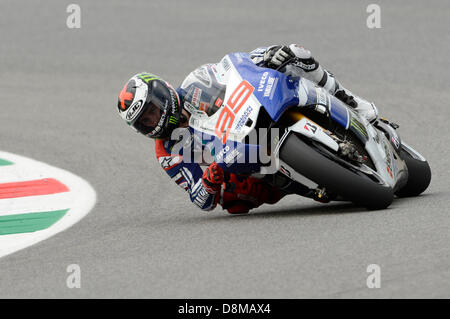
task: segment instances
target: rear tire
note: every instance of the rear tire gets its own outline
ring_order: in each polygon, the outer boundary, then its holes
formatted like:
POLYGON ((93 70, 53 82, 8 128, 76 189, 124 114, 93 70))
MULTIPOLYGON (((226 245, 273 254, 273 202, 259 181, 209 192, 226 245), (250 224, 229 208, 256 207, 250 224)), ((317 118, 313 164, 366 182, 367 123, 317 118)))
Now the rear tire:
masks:
POLYGON ((401 197, 412 197, 420 195, 424 191, 426 190, 430 183, 431 179, 431 170, 429 165, 427 161, 422 161, 414 158, 407 152, 402 149, 401 148, 400 155, 405 161, 408 169, 408 180, 405 186, 395 193, 396 196, 401 197))
POLYGON ((383 209, 388 207, 393 201, 393 192, 391 187, 379 184, 362 173, 353 172, 318 152, 315 148, 307 144, 294 134, 290 134, 286 139, 280 151, 280 158, 300 174, 332 192, 341 196, 346 199, 369 209, 383 209))

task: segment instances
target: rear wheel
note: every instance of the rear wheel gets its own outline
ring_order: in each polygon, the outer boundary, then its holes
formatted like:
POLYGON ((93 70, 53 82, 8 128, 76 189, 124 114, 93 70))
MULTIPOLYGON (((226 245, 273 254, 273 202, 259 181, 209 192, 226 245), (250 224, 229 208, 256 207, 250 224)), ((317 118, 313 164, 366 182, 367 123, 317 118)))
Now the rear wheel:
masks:
POLYGON ((408 152, 403 148, 402 148, 400 152, 400 156, 405 160, 408 170, 408 180, 405 186, 395 193, 398 197, 411 197, 420 195, 429 185, 431 180, 431 170, 429 165, 427 161, 415 158, 408 152))
POLYGON ((393 200, 393 193, 392 188, 382 182, 368 176, 362 172, 345 167, 321 153, 319 149, 313 144, 308 144, 295 134, 290 134, 287 138, 280 150, 280 158, 300 174, 332 192, 339 195, 348 200, 370 209, 383 209, 389 206, 393 200))

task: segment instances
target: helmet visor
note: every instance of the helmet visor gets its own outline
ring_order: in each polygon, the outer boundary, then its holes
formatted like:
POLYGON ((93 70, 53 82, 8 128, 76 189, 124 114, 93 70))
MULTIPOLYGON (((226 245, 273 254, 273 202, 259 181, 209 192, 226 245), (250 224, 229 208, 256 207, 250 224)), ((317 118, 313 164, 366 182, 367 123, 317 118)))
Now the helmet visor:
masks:
POLYGON ((147 97, 143 110, 141 114, 135 122, 134 127, 141 133, 145 135, 149 134, 152 135, 157 135, 162 129, 168 112, 167 111, 169 106, 172 105, 171 100, 171 96, 168 88, 164 86, 161 82, 157 81, 153 81, 152 88, 147 97))

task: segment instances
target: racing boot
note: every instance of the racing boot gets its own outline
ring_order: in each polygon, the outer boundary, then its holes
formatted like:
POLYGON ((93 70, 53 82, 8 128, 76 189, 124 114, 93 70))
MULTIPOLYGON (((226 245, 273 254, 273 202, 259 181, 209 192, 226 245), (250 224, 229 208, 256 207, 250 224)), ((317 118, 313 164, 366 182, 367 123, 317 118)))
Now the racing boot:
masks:
POLYGON ((373 102, 369 102, 356 96, 354 98, 358 105, 354 108, 358 113, 359 114, 366 119, 371 123, 377 119, 378 115, 378 110, 374 103, 373 102))

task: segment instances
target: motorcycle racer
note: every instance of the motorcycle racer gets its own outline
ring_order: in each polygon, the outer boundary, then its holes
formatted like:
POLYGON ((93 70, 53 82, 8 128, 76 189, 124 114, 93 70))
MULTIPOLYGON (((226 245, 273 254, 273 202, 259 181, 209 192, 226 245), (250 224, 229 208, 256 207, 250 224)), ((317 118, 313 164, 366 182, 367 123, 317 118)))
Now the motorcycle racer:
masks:
MULTIPOLYGON (((176 90, 168 83, 151 73, 141 73, 134 76, 126 83, 119 95, 118 104, 119 114, 134 130, 154 139, 156 156, 161 166, 172 179, 189 194, 191 201, 200 208, 206 211, 214 209, 219 204, 230 213, 244 213, 265 203, 274 204, 288 194, 296 194, 327 202, 327 198, 319 197, 302 184, 292 181, 280 174, 275 174, 271 180, 257 178, 224 172, 220 166, 214 162, 203 171, 202 163, 186 161, 182 157, 192 154, 183 154, 186 147, 174 153, 174 146, 178 141, 170 139, 172 131, 177 128, 188 127, 188 120, 192 112, 202 111, 209 115, 214 114, 224 100, 225 86, 221 81, 215 64, 205 64, 190 73, 176 90)), ((276 69, 290 76, 302 76, 314 82, 357 111, 369 121, 376 119, 378 113, 374 104, 361 99, 345 88, 338 82, 332 73, 323 68, 311 55, 309 51, 295 44, 289 46, 279 45, 258 48, 249 53, 251 58, 257 66, 276 69)), ((190 152, 196 152, 193 146, 190 152)))

